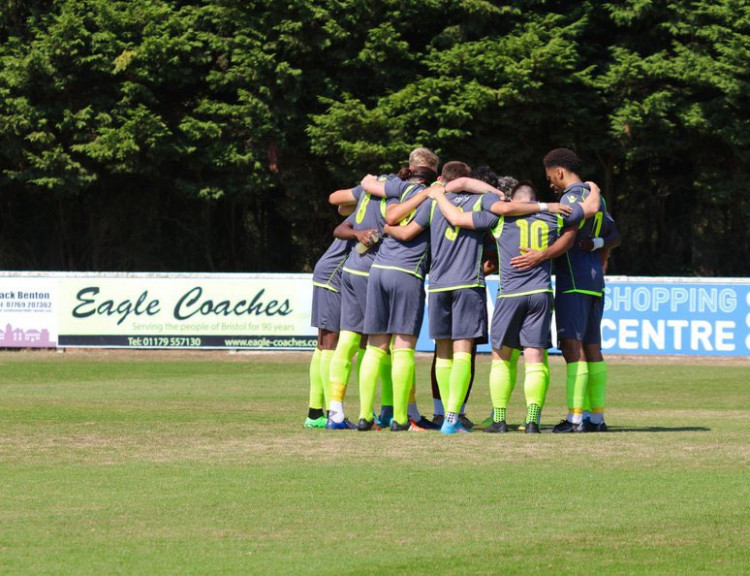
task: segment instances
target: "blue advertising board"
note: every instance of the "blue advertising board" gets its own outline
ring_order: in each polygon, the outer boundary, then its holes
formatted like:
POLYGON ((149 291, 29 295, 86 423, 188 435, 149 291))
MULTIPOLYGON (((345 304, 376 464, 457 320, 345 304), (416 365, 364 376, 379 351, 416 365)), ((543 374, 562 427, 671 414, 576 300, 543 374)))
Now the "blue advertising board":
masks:
MULTIPOLYGON (((604 352, 622 354, 736 356, 750 356, 750 279, 719 279, 628 277, 608 277, 602 326, 602 348, 604 352)), ((417 344, 417 350, 431 352, 434 348, 425 322, 417 344)), ((490 277, 487 281, 488 291, 488 314, 491 319, 498 281, 490 277)), ((490 344, 478 346, 480 352, 491 352, 490 344)), ((555 331, 553 322, 553 341, 555 341, 555 331)))

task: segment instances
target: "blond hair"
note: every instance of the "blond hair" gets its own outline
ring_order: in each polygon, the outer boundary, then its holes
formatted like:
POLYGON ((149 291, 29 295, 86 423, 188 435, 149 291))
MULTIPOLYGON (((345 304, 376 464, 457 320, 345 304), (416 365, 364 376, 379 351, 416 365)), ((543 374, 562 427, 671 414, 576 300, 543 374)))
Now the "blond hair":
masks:
POLYGON ((412 151, 409 156, 409 166, 412 167, 424 166, 429 167, 436 171, 439 164, 439 158, 430 150, 424 147, 420 147, 413 150, 412 151))

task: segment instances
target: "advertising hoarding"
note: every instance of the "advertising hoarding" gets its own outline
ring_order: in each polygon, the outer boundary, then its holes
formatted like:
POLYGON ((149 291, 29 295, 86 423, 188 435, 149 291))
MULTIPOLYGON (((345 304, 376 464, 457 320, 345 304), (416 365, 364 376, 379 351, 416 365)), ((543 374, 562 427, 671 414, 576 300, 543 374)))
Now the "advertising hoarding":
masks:
POLYGON ((9 348, 24 348, 35 347, 48 348, 57 346, 58 294, 55 282, 43 277, 33 277, 15 276, 0 278, 0 347, 9 348))
MULTIPOLYGON (((650 355, 750 356, 750 279, 702 279, 694 278, 618 277, 607 277, 602 328, 602 349, 604 353, 650 355)), ((488 297, 488 314, 491 319, 499 282, 491 277, 487 279, 488 297)), ((424 327, 416 349, 425 351, 435 349, 424 327)), ((479 352, 491 352, 490 344, 478 345, 479 352)), ((553 315, 552 342, 556 343, 555 327, 553 315)))
MULTIPOLYGON (((317 331, 310 326, 312 291, 311 274, 194 274, 5 272, 0 274, 0 347, 13 348, 54 347, 262 349, 313 349, 317 331)), ((608 277, 602 326, 602 346, 604 353, 670 355, 750 356, 750 279, 721 279, 608 277)), ((416 348, 420 351, 433 351, 426 320, 416 348)), ((488 278, 488 315, 491 319, 498 280, 488 278)), ((489 353, 490 344, 482 344, 478 350, 489 353)))

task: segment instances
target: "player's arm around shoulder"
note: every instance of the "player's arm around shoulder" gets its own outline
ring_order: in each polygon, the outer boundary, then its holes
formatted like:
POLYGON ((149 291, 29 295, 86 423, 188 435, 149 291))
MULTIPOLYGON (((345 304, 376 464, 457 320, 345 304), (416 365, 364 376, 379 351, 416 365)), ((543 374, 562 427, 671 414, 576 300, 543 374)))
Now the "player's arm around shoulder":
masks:
POLYGON ((432 197, 445 218, 452 226, 457 226, 462 228, 471 229, 475 228, 472 212, 463 212, 448 199, 445 194, 443 189, 433 190, 432 197))
POLYGON ((365 191, 373 196, 376 196, 382 198, 386 196, 385 187, 385 181, 377 176, 369 174, 362 179, 360 184, 365 191))
POLYGON ((409 215, 413 211, 417 209, 425 200, 429 198, 429 194, 430 188, 424 188, 405 201, 389 204, 386 208, 385 220, 388 225, 396 225, 409 215))
POLYGON ((346 189, 340 189, 333 192, 329 195, 329 204, 336 206, 355 205, 358 199, 354 192, 354 188, 348 188, 346 189))
POLYGON ((590 181, 585 183, 589 186, 589 193, 581 204, 583 211, 583 218, 586 219, 591 217, 599 211, 601 206, 601 196, 600 189, 596 183, 590 181))
POLYGON ((570 206, 559 203, 529 202, 523 202, 515 201, 507 202, 499 201, 492 204, 490 211, 497 215, 506 217, 515 216, 524 216, 544 212, 555 214, 569 215, 573 211, 570 206))
POLYGON ((490 193, 495 194, 502 199, 505 199, 505 194, 500 190, 480 180, 468 177, 459 177, 446 184, 446 192, 451 193, 465 192, 479 194, 490 193))
POLYGON ((384 232, 389 236, 403 242, 411 240, 420 234, 424 229, 421 225, 414 221, 410 221, 406 226, 396 225, 392 225, 386 224, 384 227, 384 232))

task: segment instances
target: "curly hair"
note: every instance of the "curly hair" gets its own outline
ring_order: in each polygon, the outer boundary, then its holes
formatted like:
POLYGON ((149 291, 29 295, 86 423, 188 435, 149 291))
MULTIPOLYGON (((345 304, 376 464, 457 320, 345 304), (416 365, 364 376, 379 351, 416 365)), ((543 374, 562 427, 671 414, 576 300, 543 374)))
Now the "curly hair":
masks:
POLYGON ((498 182, 496 187, 506 194, 509 198, 513 190, 518 184, 518 180, 511 176, 502 176, 498 178, 498 182))
POLYGON ((558 167, 563 168, 575 174, 579 174, 582 169, 582 163, 578 156, 572 150, 565 148, 556 148, 547 153, 543 159, 543 164, 545 168, 549 168, 558 167))

